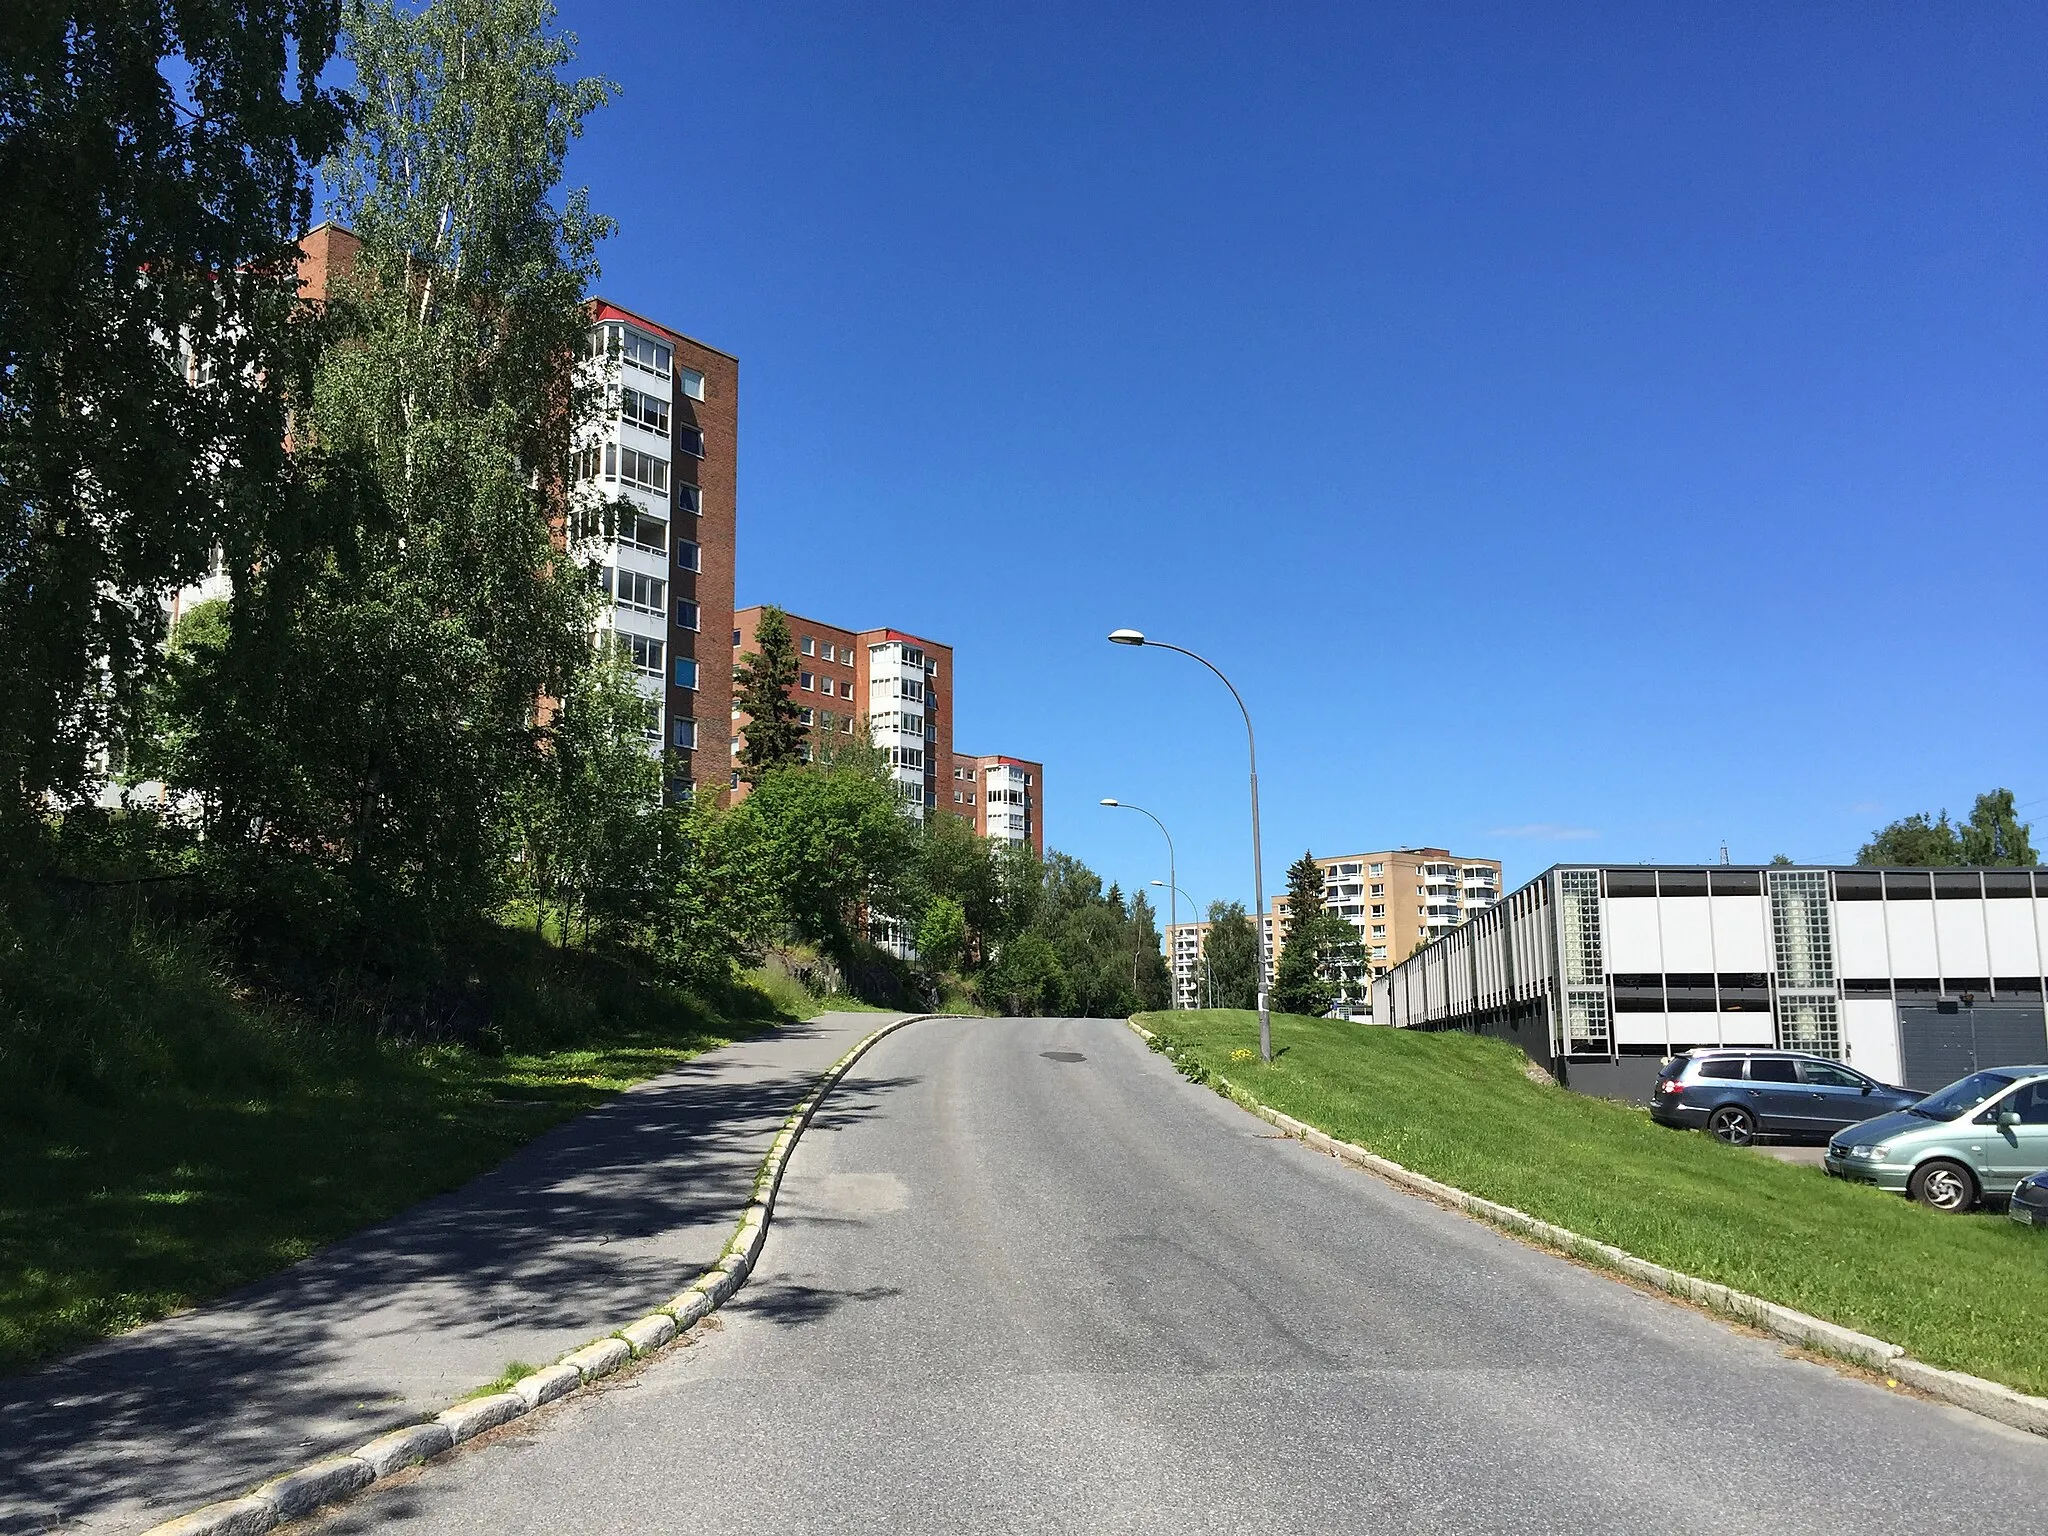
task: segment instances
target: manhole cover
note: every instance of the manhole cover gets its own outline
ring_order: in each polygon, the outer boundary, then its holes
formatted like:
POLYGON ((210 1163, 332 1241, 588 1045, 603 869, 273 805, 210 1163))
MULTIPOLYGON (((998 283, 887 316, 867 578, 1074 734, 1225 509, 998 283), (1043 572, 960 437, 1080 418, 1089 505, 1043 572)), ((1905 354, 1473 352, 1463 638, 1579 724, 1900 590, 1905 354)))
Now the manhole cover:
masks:
POLYGON ((1082 1053, 1067 1051, 1047 1051, 1039 1054, 1045 1059, 1061 1062, 1070 1063, 1084 1062, 1087 1058, 1082 1053))

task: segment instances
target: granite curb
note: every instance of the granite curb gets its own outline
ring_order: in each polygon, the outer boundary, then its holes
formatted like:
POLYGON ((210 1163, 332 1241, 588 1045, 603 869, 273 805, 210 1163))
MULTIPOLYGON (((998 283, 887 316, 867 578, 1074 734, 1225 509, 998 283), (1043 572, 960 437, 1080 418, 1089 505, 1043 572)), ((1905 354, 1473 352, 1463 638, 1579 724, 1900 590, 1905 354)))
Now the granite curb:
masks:
MULTIPOLYGON (((1225 1097, 1307 1146, 1559 1252, 1617 1272, 1709 1310, 1744 1322, 1800 1347, 1874 1370, 1927 1396, 2033 1434, 2048 1436, 2048 1398, 2033 1397, 1984 1378, 1933 1367, 1908 1357, 1902 1347, 1721 1284, 1677 1271, 1423 1175, 1267 1106, 1217 1073, 1209 1075, 1225 1097)), ((1178 1061, 1172 1047, 1132 1019, 1128 1026, 1156 1048, 1178 1061)))
POLYGON ((378 1480, 433 1460, 476 1436, 580 1390, 632 1361, 667 1347, 741 1288, 763 1246, 787 1159, 822 1102, 857 1061, 880 1040, 909 1024, 956 1016, 921 1013, 893 1021, 867 1034, 821 1074, 817 1083, 789 1114, 757 1172, 751 1197, 716 1263, 684 1291, 646 1316, 562 1356, 554 1365, 520 1380, 511 1390, 457 1401, 429 1421, 385 1432, 349 1453, 333 1456, 272 1478, 244 1496, 216 1502, 151 1527, 142 1536, 260 1536, 280 1524, 358 1494, 378 1480))

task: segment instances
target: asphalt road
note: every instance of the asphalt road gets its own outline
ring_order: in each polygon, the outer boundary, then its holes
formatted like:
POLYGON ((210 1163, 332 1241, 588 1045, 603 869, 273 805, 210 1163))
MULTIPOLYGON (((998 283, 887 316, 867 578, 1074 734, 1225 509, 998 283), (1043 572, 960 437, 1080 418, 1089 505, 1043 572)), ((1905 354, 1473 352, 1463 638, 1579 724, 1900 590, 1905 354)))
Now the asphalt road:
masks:
MULTIPOLYGON (((436 1411, 517 1361, 548 1361, 668 1299, 717 1258, 751 1195, 757 1168, 787 1116, 827 1067, 886 1016, 831 1013, 704 1054, 531 1141, 498 1168, 223 1299, 99 1344, 41 1370, 0 1382, 0 1536, 49 1530, 123 1536, 436 1411)), ((849 1110, 890 1086, 873 1076, 841 1102, 849 1110)))
POLYGON ((1509 1239, 1303 1148, 1177 1075, 1119 1024, 1103 1021, 976 1021, 915 1024, 874 1049, 849 1081, 872 1086, 819 1118, 794 1156, 760 1270, 708 1335, 599 1391, 533 1415, 432 1469, 321 1520, 322 1529, 491 1534, 531 1526, 592 1532, 1312 1532, 1914 1532, 2035 1529, 2048 1515, 2048 1444, 1968 1415, 1885 1391, 1509 1239))

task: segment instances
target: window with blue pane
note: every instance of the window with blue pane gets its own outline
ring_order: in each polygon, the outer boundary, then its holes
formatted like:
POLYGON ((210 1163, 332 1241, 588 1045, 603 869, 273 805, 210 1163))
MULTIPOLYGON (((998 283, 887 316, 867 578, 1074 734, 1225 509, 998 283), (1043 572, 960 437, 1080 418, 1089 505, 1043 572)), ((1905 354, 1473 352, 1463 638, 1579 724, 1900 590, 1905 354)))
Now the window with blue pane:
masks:
POLYGON ((698 686, 698 664, 693 658, 677 657, 673 660, 674 682, 677 687, 695 690, 698 686))

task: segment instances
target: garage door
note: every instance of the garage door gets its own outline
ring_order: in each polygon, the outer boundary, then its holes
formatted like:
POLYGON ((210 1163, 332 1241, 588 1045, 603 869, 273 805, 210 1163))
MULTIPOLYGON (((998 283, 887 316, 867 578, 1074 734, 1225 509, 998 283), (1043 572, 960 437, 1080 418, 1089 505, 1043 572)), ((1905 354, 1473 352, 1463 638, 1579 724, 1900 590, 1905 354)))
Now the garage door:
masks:
POLYGON ((2041 1006, 1947 1005, 1955 1011, 1945 1011, 1940 1005, 1901 1002, 1898 1012, 1904 1085, 1930 1093, 1982 1067, 2048 1063, 2048 1027, 2041 1006))

